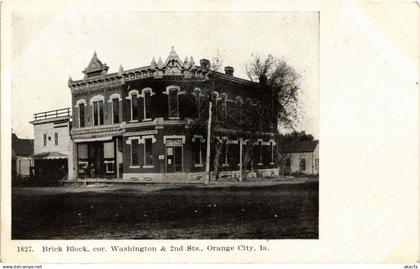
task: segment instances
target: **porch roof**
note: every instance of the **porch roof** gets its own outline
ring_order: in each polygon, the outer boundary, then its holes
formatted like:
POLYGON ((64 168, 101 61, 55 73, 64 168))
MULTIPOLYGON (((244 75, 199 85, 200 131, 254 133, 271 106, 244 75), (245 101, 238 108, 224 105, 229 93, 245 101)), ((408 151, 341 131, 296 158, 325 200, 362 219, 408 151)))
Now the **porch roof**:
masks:
POLYGON ((34 154, 31 156, 35 159, 67 159, 68 157, 67 155, 59 152, 44 152, 42 153, 34 154))

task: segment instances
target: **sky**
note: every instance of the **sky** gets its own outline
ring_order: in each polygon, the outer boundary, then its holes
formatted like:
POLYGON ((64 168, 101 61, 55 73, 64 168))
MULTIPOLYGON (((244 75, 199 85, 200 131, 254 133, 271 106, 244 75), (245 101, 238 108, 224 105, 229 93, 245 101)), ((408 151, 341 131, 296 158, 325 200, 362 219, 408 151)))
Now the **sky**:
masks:
POLYGON ((95 50, 99 59, 110 67, 109 73, 118 71, 120 64, 126 69, 149 65, 153 57, 166 59, 172 45, 182 60, 187 56, 193 57, 197 65, 202 57, 210 59, 219 51, 224 65, 234 66, 235 76, 246 78, 245 66, 251 60, 253 52, 263 55, 271 54, 283 59, 296 70, 301 77, 301 109, 302 119, 298 128, 319 138, 319 14, 315 12, 93 12, 86 13, 73 12, 19 12, 12 15, 12 130, 20 137, 34 138, 33 127, 30 123, 34 113, 62 108, 71 107, 71 93, 67 83, 69 76, 74 80, 83 79, 82 70, 86 67, 95 50))

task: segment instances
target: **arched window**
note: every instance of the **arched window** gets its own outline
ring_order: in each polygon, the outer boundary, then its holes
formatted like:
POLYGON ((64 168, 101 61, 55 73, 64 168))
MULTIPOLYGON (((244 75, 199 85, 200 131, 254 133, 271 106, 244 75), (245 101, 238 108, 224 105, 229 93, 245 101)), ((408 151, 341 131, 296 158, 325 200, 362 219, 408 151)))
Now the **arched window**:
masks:
POLYGON ((195 88, 193 91, 193 95, 195 99, 196 103, 197 114, 197 118, 201 118, 202 102, 202 96, 201 89, 199 88, 195 88))
POLYGON ((139 94, 138 90, 131 90, 126 98, 130 100, 130 121, 138 121, 139 111, 138 102, 138 98, 139 94))
POLYGON ((180 87, 172 85, 167 87, 165 91, 162 93, 168 95, 168 109, 169 113, 168 114, 169 119, 179 119, 179 104, 178 95, 183 94, 186 92, 180 91, 180 87))
POLYGON ((226 120, 227 116, 227 95, 226 93, 222 93, 221 95, 220 104, 220 114, 221 114, 220 116, 222 120, 226 120))
POLYGON ((120 101, 122 100, 120 94, 116 93, 115 93, 111 95, 108 101, 112 106, 111 110, 112 114, 112 123, 115 124, 120 122, 120 101))
POLYGON ((104 123, 104 98, 102 95, 98 95, 93 97, 90 99, 90 104, 92 107, 93 122, 93 126, 103 125, 104 123))
POLYGON ((79 128, 85 127, 85 117, 86 101, 83 99, 79 99, 76 103, 76 108, 78 109, 79 123, 79 128))
POLYGON ((144 116, 143 114, 144 120, 150 120, 152 119, 151 110, 152 112, 151 101, 151 96, 153 96, 155 94, 151 88, 144 88, 140 97, 144 98, 143 99, 143 110, 144 116))

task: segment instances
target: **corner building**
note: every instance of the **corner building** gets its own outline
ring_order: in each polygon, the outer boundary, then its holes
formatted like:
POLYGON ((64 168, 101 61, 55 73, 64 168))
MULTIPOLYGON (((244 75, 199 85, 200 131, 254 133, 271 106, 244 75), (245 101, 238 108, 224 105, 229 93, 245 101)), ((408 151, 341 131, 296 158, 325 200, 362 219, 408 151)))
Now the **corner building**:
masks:
MULTIPOLYGON (((115 73, 108 73, 108 66, 100 61, 95 53, 84 71, 84 78, 76 81, 69 79, 68 85, 72 93, 73 127, 71 133, 73 142, 74 168, 74 179, 84 179, 88 178, 142 181, 155 181, 166 182, 200 180, 205 175, 206 149, 206 135, 195 134, 190 127, 193 117, 188 97, 194 96, 199 98, 210 86, 206 78, 209 71, 209 61, 204 59, 200 60, 200 65, 196 65, 192 57, 181 61, 173 47, 164 63, 160 57, 157 62, 154 57, 149 66, 125 70, 120 66, 119 71, 115 73)), ((226 111, 231 102, 241 101, 252 98, 252 89, 254 85, 251 81, 234 77, 232 67, 225 67, 225 73, 215 72, 214 77, 214 92, 218 97, 215 105, 220 107, 219 111, 226 111)), ((266 174, 277 174, 276 164, 275 133, 267 133, 256 145, 255 155, 257 159, 253 163, 256 169, 266 174)), ((239 150, 238 137, 218 132, 218 139, 225 142, 220 159, 222 169, 221 176, 239 172, 239 150)))

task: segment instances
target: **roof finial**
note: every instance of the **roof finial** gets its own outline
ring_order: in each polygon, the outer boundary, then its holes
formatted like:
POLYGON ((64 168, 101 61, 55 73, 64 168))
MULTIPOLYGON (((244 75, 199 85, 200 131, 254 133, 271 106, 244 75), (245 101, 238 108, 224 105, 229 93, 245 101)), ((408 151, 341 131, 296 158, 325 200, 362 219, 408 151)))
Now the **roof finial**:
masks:
POLYGON ((159 57, 158 62, 158 67, 161 68, 163 67, 163 63, 161 57, 159 57))

